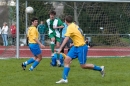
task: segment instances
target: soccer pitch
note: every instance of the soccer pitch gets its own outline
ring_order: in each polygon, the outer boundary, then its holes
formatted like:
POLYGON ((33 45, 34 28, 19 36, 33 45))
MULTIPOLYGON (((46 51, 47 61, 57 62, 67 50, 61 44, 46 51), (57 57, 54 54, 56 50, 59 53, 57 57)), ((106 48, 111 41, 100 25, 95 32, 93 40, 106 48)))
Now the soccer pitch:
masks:
POLYGON ((102 58, 88 58, 87 64, 88 63, 93 63, 97 65, 104 65, 105 67, 106 76, 103 79, 101 76, 100 72, 86 69, 81 69, 77 59, 73 60, 72 62, 70 71, 69 76, 68 78, 69 82, 68 84, 55 84, 55 82, 61 78, 62 74, 63 67, 51 67, 49 63, 50 63, 50 59, 44 57, 40 64, 36 67, 34 71, 30 71, 28 70, 30 66, 29 64, 24 72, 21 67, 21 63, 27 59, 1 59, 0 62, 0 86, 129 86, 130 74, 130 58, 128 57, 119 57, 121 58, 114 57, 110 57, 108 58, 106 57, 102 58))

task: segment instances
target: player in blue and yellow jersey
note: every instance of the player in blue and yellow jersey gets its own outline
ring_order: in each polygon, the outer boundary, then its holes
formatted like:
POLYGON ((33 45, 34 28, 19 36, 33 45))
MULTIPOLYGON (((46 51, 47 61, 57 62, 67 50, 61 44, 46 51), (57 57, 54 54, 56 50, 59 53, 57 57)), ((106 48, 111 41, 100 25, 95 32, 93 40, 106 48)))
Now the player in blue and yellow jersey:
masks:
POLYGON ((64 60, 66 57, 67 56, 63 53, 60 53, 58 58, 57 52, 55 52, 51 59, 51 63, 49 63, 53 66, 63 67, 64 65, 64 60))
MULTIPOLYGON (((61 45, 65 37, 65 34, 67 30, 67 24, 65 22, 63 23, 64 24, 64 28, 62 29, 62 34, 61 34, 61 45)), ((70 39, 68 41, 65 46, 62 48, 61 52, 64 53, 64 50, 67 45, 68 51, 70 50, 70 48, 73 47, 71 45, 72 44, 72 40, 70 39)), ((65 21, 65 20, 64 20, 65 21)))
POLYGON ((93 70, 100 71, 102 75, 103 78, 104 76, 104 66, 97 66, 93 64, 88 64, 86 63, 87 57, 86 58, 87 54, 88 48, 85 42, 85 40, 83 34, 82 34, 80 29, 79 31, 79 28, 76 24, 72 23, 73 21, 72 15, 71 17, 70 15, 65 17, 65 22, 66 22, 68 26, 67 31, 65 35, 66 36, 61 46, 60 47, 58 52, 56 53, 60 53, 62 49, 66 43, 69 39, 69 36, 72 40, 74 45, 70 50, 67 55, 64 61, 64 67, 62 79, 56 82, 57 83, 68 83, 68 76, 70 69, 70 63, 72 59, 77 58, 78 58, 81 68, 85 69, 89 69, 93 70))
POLYGON ((38 19, 36 18, 32 18, 31 23, 33 24, 29 27, 27 35, 28 39, 29 46, 30 50, 34 56, 35 57, 33 57, 26 61, 22 63, 22 67, 24 71, 26 67, 26 66, 32 63, 33 63, 31 67, 29 69, 30 71, 34 71, 32 70, 39 64, 42 59, 42 55, 40 47, 42 48, 46 47, 40 42, 39 43, 38 37, 39 39, 39 34, 37 28, 36 28, 38 24, 38 19))

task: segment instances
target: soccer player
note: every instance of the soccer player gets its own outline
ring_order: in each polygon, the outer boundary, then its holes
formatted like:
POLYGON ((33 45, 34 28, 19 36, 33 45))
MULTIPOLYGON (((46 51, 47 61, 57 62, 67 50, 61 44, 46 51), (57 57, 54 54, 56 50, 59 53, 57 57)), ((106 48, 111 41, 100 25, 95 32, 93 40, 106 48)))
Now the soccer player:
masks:
MULTIPOLYGON (((67 30, 67 24, 65 22, 63 23, 64 27, 62 30, 61 43, 62 45, 62 43, 65 38, 65 34, 67 30)), ((64 53, 64 49, 67 45, 68 51, 69 53, 69 51, 72 46, 71 47, 72 41, 69 37, 69 39, 65 45, 62 49, 61 52, 64 53)))
POLYGON ((55 45, 55 41, 56 43, 56 47, 59 48, 60 44, 60 31, 58 31, 64 27, 63 24, 63 22, 58 18, 54 17, 56 16, 56 12, 54 11, 50 11, 49 15, 50 13, 50 18, 46 20, 46 27, 47 27, 49 31, 48 32, 50 40, 51 38, 50 46, 52 54, 52 56, 53 56, 55 45))
POLYGON ((50 63, 53 66, 63 67, 64 66, 64 60, 66 58, 66 55, 64 53, 60 53, 59 58, 58 59, 57 52, 54 53, 54 56, 52 56, 52 58, 51 58, 51 63, 50 63), (59 61, 59 63, 57 62, 57 59, 59 61), (59 64, 60 63, 60 64, 59 64))
POLYGON ((62 79, 56 82, 57 83, 68 83, 68 76, 70 69, 70 63, 72 59, 77 58, 78 58, 81 68, 85 69, 89 69, 93 70, 98 71, 101 73, 102 77, 104 77, 104 66, 97 66, 93 64, 88 64, 86 63, 87 57, 86 57, 88 49, 87 45, 85 44, 85 40, 83 35, 78 28, 79 28, 75 23, 74 25, 73 20, 72 16, 69 15, 65 17, 65 22, 66 22, 68 26, 67 31, 65 35, 66 36, 61 46, 60 47, 58 52, 56 53, 60 53, 63 47, 69 39, 69 36, 72 40, 74 45, 70 50, 67 55, 67 56, 64 61, 64 67, 62 79))
POLYGON ((36 28, 38 24, 38 19, 36 18, 32 18, 31 21, 32 24, 29 28, 27 34, 29 45, 30 51, 33 53, 34 57, 29 59, 29 60, 26 61, 22 63, 22 67, 24 71, 26 67, 26 66, 32 63, 33 63, 31 67, 29 69, 30 71, 34 71, 32 70, 39 64, 42 59, 42 53, 40 47, 42 48, 46 47, 37 39, 39 38, 39 34, 37 28, 36 28))
POLYGON ((41 21, 37 28, 40 34, 40 41, 44 46, 45 44, 45 34, 46 30, 45 26, 44 21, 41 21))

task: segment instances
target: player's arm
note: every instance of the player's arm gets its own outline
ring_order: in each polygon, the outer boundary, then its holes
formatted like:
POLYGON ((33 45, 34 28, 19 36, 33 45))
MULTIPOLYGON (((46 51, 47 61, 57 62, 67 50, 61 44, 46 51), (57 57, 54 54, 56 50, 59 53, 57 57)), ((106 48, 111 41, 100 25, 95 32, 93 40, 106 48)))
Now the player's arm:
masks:
POLYGON ((60 29, 64 28, 64 25, 60 25, 62 26, 55 26, 57 27, 53 26, 53 29, 60 29))
POLYGON ((60 29, 64 28, 64 24, 63 23, 59 18, 58 22, 58 26, 54 27, 56 26, 53 26, 54 29, 60 29))
POLYGON ((70 43, 70 47, 71 47, 75 44, 72 43, 70 43))
POLYGON ((38 32, 39 30, 40 25, 37 26, 38 32))
POLYGON ((39 44, 41 48, 42 48, 46 47, 42 44, 41 43, 36 36, 36 30, 34 29, 32 29, 31 34, 33 38, 34 41, 39 44))
POLYGON ((46 47, 42 44, 41 43, 36 37, 34 40, 34 41, 39 44, 41 48, 45 48, 46 47))

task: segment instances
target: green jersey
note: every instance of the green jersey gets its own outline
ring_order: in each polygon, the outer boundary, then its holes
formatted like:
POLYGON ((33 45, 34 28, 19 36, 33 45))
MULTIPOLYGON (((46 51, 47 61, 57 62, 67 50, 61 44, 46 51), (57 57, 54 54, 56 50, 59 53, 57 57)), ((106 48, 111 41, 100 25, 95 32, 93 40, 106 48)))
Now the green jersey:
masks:
POLYGON ((48 30, 48 35, 54 34, 55 36, 59 38, 60 37, 60 33, 59 29, 53 29, 53 25, 55 27, 59 26, 63 26, 63 22, 58 18, 56 18, 53 20, 47 19, 46 22, 46 26, 48 30))

